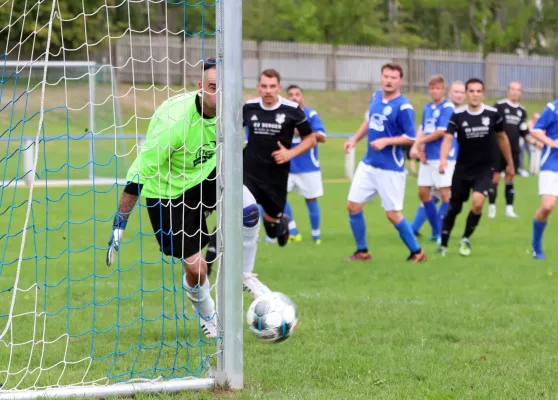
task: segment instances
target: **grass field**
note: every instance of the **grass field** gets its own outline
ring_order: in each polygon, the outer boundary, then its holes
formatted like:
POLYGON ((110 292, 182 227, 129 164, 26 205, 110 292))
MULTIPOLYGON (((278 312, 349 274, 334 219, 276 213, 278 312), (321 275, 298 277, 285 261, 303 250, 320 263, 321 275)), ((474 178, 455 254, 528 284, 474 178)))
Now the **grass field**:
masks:
MULTIPOLYGON (((447 259, 434 257, 435 244, 422 241, 430 260, 423 264, 406 264, 407 252, 376 201, 366 207, 367 235, 374 260, 351 265, 341 261, 355 250, 345 207, 349 184, 344 179, 342 139, 332 139, 320 147, 326 194, 321 200, 323 244, 316 248, 309 239, 309 223, 303 199, 291 197, 297 223, 306 240, 283 248, 261 242, 256 271, 267 285, 290 296, 298 306, 300 321, 294 337, 278 345, 261 344, 245 329, 245 389, 239 393, 201 392, 160 398, 317 399, 558 399, 558 351, 556 306, 558 246, 558 223, 551 223, 544 237, 548 260, 535 262, 530 256, 531 221, 538 204, 536 177, 516 179, 516 211, 521 217, 515 221, 503 217, 503 193, 498 197, 499 213, 495 220, 483 219, 472 240, 473 254, 468 260, 457 255, 457 239, 463 230, 466 211, 458 218, 447 259)), ((106 378, 122 380, 154 373, 175 376, 200 373, 200 360, 216 351, 214 345, 200 342, 197 322, 180 287, 180 268, 161 259, 144 209, 132 215, 118 268, 106 268, 103 257, 119 192, 114 187, 74 188, 36 188, 19 287, 31 290, 18 293, 13 328, 0 344, 0 381, 13 388, 22 378, 21 387, 58 382, 67 384, 106 378), (10 339, 19 345, 9 352, 10 339), (11 377, 6 379, 9 359, 11 377), (90 364, 89 356, 99 359, 90 364)), ((0 334, 6 323, 21 240, 28 189, 0 189, 0 334)), ((370 93, 308 93, 306 102, 319 111, 329 132, 352 132, 358 127, 370 93)), ((69 155, 66 141, 47 152, 47 160, 63 167, 57 174, 68 174, 67 161, 75 156, 76 164, 88 154, 81 143, 69 155)), ((152 105, 145 99, 129 103, 127 96, 123 102, 124 121, 134 111, 147 119, 152 105)), ((405 215, 411 220, 417 205, 416 178, 408 177, 405 215)), ((65 132, 65 118, 46 118, 52 132, 65 132)), ((0 146, 4 180, 15 169, 0 146)), ((145 128, 146 119, 139 119, 123 129, 128 133, 145 128)), ((76 112, 71 122, 76 130, 86 124, 87 117, 76 112)), ((545 103, 525 103, 530 113, 541 110, 545 103)), ((409 95, 417 110, 425 95, 409 95)), ((0 127, 6 126, 6 111, 0 112, 0 127)), ((109 147, 102 156, 114 154, 109 147)), ((245 294, 245 308, 251 299, 245 294)))

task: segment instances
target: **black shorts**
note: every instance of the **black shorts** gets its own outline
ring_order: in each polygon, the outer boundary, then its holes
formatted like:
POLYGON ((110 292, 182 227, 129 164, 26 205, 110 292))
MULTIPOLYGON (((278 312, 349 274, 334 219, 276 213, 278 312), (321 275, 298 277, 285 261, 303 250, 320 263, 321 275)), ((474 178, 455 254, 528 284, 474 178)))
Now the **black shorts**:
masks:
MULTIPOLYGON (((495 167, 495 172, 500 172, 505 171, 506 167, 507 167, 507 163, 502 153, 500 151, 496 166, 495 167)), ((519 168, 520 153, 515 153, 515 152, 512 155, 513 160, 516 173, 519 168)))
POLYGON ((216 209, 217 202, 215 170, 203 182, 189 189, 180 197, 176 199, 161 199, 147 198, 146 202, 150 220, 162 253, 166 255, 180 259, 185 259, 198 253, 208 244, 210 237, 205 218, 216 209))
POLYGON ((451 199, 463 202, 468 201, 471 191, 481 193, 485 196, 488 196, 488 192, 492 185, 493 174, 494 170, 487 170, 487 171, 471 176, 466 176, 461 175, 456 171, 453 176, 451 190, 451 199))
POLYGON ((261 205, 265 213, 271 217, 281 218, 287 201, 287 184, 288 180, 286 179, 282 182, 276 182, 264 183, 258 179, 244 174, 244 184, 253 195, 257 203, 261 205))

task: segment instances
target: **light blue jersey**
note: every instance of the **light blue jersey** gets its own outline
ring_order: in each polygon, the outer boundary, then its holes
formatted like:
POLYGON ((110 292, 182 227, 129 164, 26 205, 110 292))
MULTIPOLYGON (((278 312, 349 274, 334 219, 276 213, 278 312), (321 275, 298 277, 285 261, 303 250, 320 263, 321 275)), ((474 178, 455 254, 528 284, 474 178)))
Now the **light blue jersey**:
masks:
MULTIPOLYGON (((318 152, 318 146, 316 146, 309 151, 294 158, 290 162, 290 172, 294 174, 313 172, 320 171, 320 166, 318 152)), ((312 131, 325 136, 326 135, 325 128, 317 112, 310 108, 305 106, 304 110, 312 129, 312 131)), ((300 136, 295 136, 293 139, 291 148, 296 147, 301 141, 300 136)))
POLYGON ((382 97, 382 90, 375 93, 371 98, 368 115, 368 150, 363 159, 363 163, 379 169, 403 172, 405 160, 402 146, 387 146, 380 151, 373 149, 370 144, 373 141, 380 138, 404 136, 414 140, 416 138, 415 119, 415 114, 412 106, 405 96, 401 95, 394 99, 385 101, 382 97))
MULTIPOLYGON (((547 137, 553 140, 558 140, 558 100, 548 103, 535 125, 533 129, 535 131, 545 131, 547 137)), ((542 151, 541 158, 541 171, 549 171, 558 172, 558 149, 549 147, 545 145, 542 151)))
MULTIPOLYGON (((451 101, 446 99, 436 106, 431 101, 424 106, 421 128, 425 136, 428 136, 439 130, 446 131, 450 119, 454 111, 455 107, 451 101)), ((440 155, 441 145, 444 139, 443 136, 439 139, 425 144, 425 149, 426 159, 429 161, 440 161, 440 155)), ((453 147, 447 160, 455 160, 456 156, 456 152, 453 147)), ((454 144, 456 144, 456 140, 454 138, 454 144)))

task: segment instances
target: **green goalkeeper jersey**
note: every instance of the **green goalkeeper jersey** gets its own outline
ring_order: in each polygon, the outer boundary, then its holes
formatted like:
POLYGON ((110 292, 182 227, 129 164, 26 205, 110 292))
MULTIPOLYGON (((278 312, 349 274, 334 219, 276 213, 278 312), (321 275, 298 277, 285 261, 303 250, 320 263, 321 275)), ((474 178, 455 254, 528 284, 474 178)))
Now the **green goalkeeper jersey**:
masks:
POLYGON ((140 153, 128 171, 127 180, 143 184, 142 195, 147 198, 174 199, 180 197, 187 190, 201 183, 216 168, 216 118, 203 118, 199 96, 191 93, 186 93, 171 98, 164 102, 156 111, 150 122, 145 142, 140 153))

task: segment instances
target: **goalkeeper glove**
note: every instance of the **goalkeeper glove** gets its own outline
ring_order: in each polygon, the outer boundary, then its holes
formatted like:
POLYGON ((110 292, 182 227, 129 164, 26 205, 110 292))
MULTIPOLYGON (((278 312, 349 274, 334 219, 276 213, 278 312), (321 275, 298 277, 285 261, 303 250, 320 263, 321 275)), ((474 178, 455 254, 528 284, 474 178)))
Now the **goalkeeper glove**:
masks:
POLYGON ((128 220, 121 215, 117 214, 114 219, 112 229, 112 233, 110 238, 108 242, 109 247, 108 248, 106 258, 106 262, 107 266, 111 266, 114 262, 117 256, 117 252, 119 251, 120 241, 123 239, 124 233, 128 220))

